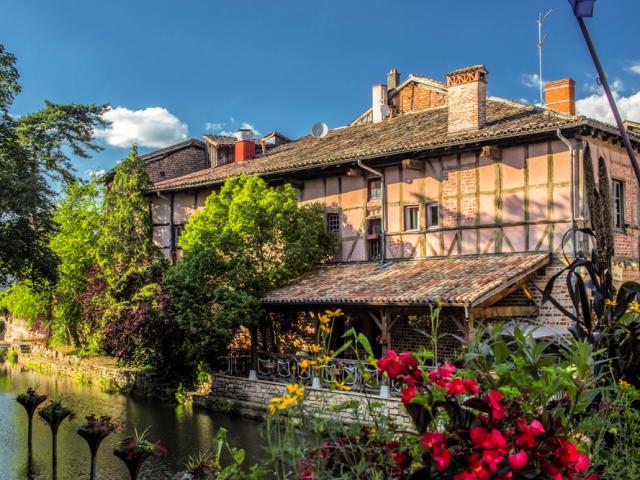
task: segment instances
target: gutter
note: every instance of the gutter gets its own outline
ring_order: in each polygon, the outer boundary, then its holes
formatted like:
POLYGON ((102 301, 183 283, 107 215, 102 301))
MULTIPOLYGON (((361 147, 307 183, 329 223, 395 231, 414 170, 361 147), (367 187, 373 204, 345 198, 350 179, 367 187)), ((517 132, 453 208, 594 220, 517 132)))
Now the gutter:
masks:
POLYGON ((386 243, 386 186, 384 174, 383 172, 376 170, 362 163, 362 160, 357 160, 357 165, 364 170, 380 178, 381 180, 381 188, 382 192, 381 201, 381 248, 380 263, 385 263, 386 243))
POLYGON ((570 170, 571 183, 570 181, 571 210, 572 243, 572 260, 575 260, 577 255, 577 238, 576 223, 575 200, 575 150, 573 145, 567 138, 563 136, 561 129, 558 129, 556 133, 559 140, 563 142, 569 148, 570 170))

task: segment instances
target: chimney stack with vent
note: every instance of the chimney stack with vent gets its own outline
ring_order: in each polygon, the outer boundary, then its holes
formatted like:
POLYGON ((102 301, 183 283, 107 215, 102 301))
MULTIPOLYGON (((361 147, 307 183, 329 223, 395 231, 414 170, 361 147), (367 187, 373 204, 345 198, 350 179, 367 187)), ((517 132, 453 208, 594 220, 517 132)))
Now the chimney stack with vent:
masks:
POLYGON ((372 88, 372 119, 373 123, 378 123, 382 121, 388 113, 389 109, 388 104, 388 92, 386 84, 375 84, 372 88))
POLYGON ((256 154, 256 145, 253 139, 253 131, 249 129, 239 129, 234 135, 237 139, 234 146, 234 161, 239 162, 255 158, 256 154))
POLYGON ((486 88, 488 72, 483 64, 475 66, 463 68, 447 74, 448 120, 448 133, 452 134, 481 129, 486 125, 486 88))
POLYGON ((400 74, 396 68, 392 68, 390 72, 387 75, 387 86, 388 90, 392 90, 396 88, 397 88, 400 83, 400 74))
POLYGON ((564 79, 558 80, 545 83, 544 87, 545 93, 545 102, 547 107, 553 110, 573 115, 575 115, 575 81, 569 77, 564 79))

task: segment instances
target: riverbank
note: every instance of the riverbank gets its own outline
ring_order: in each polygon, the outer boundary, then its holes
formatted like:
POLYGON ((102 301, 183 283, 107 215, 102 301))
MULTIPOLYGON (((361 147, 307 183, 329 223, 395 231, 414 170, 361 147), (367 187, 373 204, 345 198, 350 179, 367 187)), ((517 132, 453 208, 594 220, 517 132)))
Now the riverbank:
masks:
POLYGON ((173 400, 175 395, 175 388, 168 384, 156 375, 136 369, 119 367, 113 358, 104 356, 92 357, 82 357, 68 353, 47 348, 37 344, 32 344, 30 353, 22 353, 18 355, 18 364, 26 368, 43 374, 70 377, 78 383, 97 385, 104 393, 121 393, 129 395, 149 397, 164 401, 173 400))

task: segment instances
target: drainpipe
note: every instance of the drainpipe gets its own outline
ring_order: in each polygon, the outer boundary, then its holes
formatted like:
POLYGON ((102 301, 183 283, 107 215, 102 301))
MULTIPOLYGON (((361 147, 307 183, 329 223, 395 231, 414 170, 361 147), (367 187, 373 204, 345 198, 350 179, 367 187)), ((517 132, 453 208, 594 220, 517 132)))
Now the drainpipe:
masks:
POLYGON ((572 244, 572 260, 575 260, 577 253, 577 238, 576 225, 575 202, 575 150, 573 144, 565 137, 563 135, 559 128, 556 133, 559 140, 563 142, 569 148, 570 168, 570 174, 571 180, 570 185, 571 207, 572 244))
POLYGON ((380 263, 385 263, 386 243, 386 191, 385 178, 383 172, 374 169, 368 166, 363 164, 361 160, 357 160, 357 165, 362 169, 380 178, 381 180, 382 197, 381 200, 381 230, 382 228, 381 236, 381 250, 380 263))

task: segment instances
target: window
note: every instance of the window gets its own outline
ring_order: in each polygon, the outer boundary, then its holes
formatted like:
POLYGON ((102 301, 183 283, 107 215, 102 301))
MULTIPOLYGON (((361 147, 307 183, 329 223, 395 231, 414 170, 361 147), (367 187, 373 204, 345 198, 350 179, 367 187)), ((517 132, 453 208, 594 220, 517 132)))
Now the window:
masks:
POLYGON ((613 207, 613 214, 614 228, 618 230, 624 230, 625 226, 624 209, 624 182, 617 180, 613 180, 612 185, 613 207))
POLYGON ((382 184, 381 179, 373 179, 368 182, 368 201, 380 199, 382 198, 382 184))
POLYGON ((174 244, 177 248, 179 245, 179 239, 186 225, 182 224, 177 224, 179 225, 174 225, 174 244))
POLYGON ((326 214, 326 227, 328 232, 339 233, 340 231, 340 217, 339 213, 330 212, 326 214))
POLYGON ((381 258, 381 252, 382 232, 381 219, 372 219, 368 221, 367 232, 367 240, 368 260, 376 260, 381 258))
POLYGON ((427 228, 434 228, 440 226, 440 209, 438 203, 433 202, 426 205, 426 212, 427 228))
POLYGON ((419 206, 404 206, 404 231, 412 231, 419 230, 419 206))

